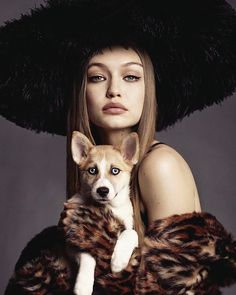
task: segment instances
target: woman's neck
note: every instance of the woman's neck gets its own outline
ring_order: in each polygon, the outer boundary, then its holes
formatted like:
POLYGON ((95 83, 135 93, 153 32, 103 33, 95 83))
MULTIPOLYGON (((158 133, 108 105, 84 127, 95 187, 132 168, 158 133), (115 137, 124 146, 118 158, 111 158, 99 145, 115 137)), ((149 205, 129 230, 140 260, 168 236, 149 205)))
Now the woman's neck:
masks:
POLYGON ((133 131, 130 129, 112 130, 107 130, 101 129, 99 130, 101 141, 102 139, 102 144, 117 145, 121 144, 122 140, 131 132, 133 131))

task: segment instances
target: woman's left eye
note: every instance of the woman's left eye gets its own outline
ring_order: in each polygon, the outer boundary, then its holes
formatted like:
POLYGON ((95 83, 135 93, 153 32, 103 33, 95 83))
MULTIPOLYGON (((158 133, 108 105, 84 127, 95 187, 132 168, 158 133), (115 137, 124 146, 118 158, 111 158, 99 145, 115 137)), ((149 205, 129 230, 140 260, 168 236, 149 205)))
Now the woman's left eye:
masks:
POLYGON ((119 174, 121 170, 118 168, 111 168, 111 172, 114 176, 115 175, 119 174))
POLYGON ((133 75, 128 75, 123 78, 127 81, 132 81, 130 82, 134 81, 138 81, 140 78, 140 77, 133 75))

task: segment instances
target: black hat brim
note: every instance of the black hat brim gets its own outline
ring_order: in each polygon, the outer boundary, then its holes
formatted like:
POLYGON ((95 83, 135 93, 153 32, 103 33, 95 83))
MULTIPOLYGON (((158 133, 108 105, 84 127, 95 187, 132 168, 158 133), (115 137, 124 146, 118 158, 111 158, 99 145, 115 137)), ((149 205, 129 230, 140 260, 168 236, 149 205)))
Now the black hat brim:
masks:
POLYGON ((224 0, 184 0, 176 1, 164 0, 160 1, 122 0, 51 0, 17 20, 10 21, 0 28, 0 114, 18 125, 38 132, 42 131, 56 134, 65 135, 68 109, 71 99, 73 75, 78 71, 89 54, 100 48, 114 44, 125 44, 134 43, 138 47, 145 49, 150 55, 154 65, 156 80, 158 111, 157 130, 162 130, 195 111, 220 102, 234 93, 236 86, 236 14, 232 7, 224 0))

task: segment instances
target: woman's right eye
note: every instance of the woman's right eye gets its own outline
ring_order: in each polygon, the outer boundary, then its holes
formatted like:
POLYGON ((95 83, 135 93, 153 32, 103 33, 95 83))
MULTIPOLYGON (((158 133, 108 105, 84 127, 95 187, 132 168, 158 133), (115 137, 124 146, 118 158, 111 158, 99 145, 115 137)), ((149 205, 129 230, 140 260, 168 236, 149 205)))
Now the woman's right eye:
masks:
POLYGON ((88 79, 89 82, 98 82, 103 81, 106 79, 104 77, 99 75, 94 75, 96 76, 89 76, 88 79))

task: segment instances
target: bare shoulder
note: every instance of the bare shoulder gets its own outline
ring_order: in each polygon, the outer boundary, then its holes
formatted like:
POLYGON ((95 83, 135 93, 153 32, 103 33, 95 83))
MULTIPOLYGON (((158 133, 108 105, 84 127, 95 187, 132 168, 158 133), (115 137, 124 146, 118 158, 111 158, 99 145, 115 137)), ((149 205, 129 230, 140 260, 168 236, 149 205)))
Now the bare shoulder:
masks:
POLYGON ((140 165, 139 172, 139 183, 143 202, 151 221, 152 220, 174 214, 178 214, 195 211, 200 211, 200 203, 195 181, 191 170, 188 164, 180 153, 168 145, 160 144, 147 154, 140 165))
POLYGON ((185 160, 180 153, 170 146, 169 145, 161 144, 156 147, 150 152, 149 152, 143 160, 140 166, 140 170, 150 171, 150 169, 161 170, 159 171, 164 172, 171 168, 175 168, 172 166, 178 166, 179 169, 185 169, 190 171, 190 168, 188 164, 185 160))

